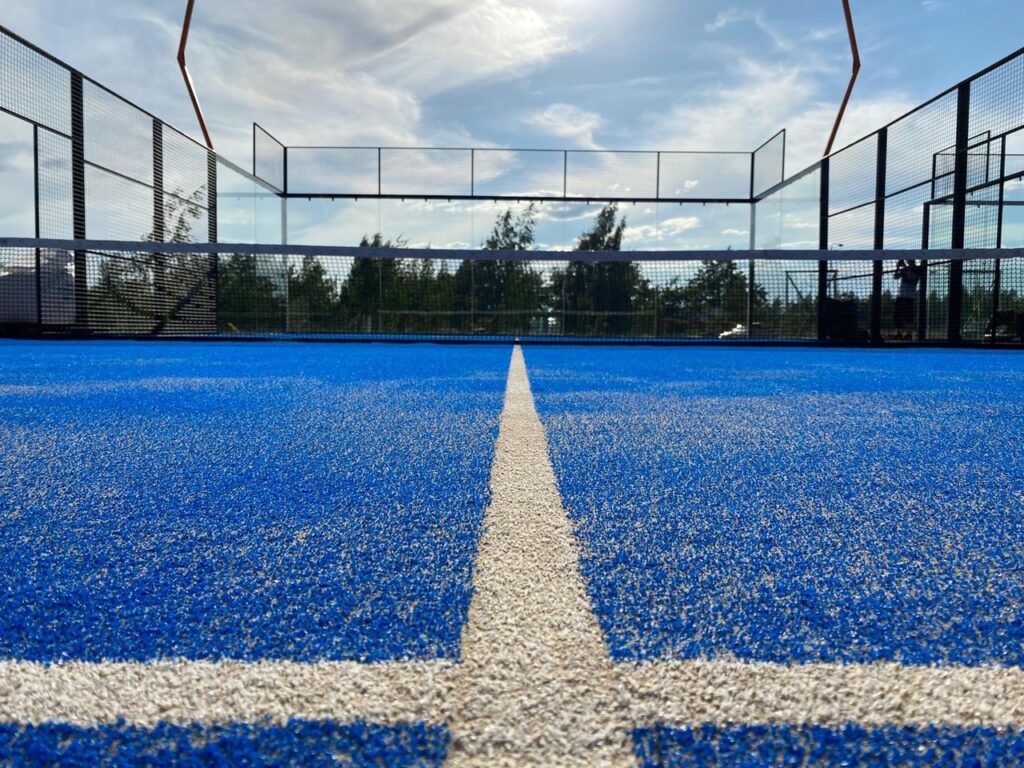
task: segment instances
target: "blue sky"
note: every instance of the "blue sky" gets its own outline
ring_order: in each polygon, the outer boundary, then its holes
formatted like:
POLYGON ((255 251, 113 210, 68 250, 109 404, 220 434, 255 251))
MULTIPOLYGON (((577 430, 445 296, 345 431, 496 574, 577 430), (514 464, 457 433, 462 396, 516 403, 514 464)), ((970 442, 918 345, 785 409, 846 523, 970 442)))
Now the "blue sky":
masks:
MULTIPOLYGON (((419 0, 291 0, 285 3, 198 0, 188 60, 220 152, 246 167, 250 164, 251 121, 259 121, 288 144, 357 144, 590 148, 751 150, 783 126, 789 130, 787 169, 795 172, 820 156, 851 66, 839 0, 735 0, 419 0)), ((839 143, 864 135, 941 90, 1023 45, 1024 4, 1017 0, 853 0, 864 66, 839 143)), ((37 0, 6 4, 0 22, 195 136, 199 133, 174 60, 184 0, 37 0)), ((474 222, 469 233, 426 237, 436 245, 478 240, 484 225, 474 222)), ((295 222, 336 220, 332 212, 296 211, 295 222)), ((356 223, 345 213, 353 233, 383 219, 378 208, 356 223)), ((316 238, 337 238, 337 228, 321 229, 316 238)), ((717 231, 740 229, 726 220, 717 231)))

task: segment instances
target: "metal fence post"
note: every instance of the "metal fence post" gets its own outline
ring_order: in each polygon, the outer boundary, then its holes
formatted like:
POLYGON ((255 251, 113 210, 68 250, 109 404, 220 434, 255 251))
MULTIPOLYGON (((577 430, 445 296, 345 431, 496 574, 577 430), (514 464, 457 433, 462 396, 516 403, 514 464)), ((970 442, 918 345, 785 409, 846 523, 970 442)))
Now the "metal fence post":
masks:
POLYGON ((655 198, 656 200, 660 200, 661 157, 661 153, 659 150, 656 154, 656 175, 655 198))
MULTIPOLYGON (((1001 250, 1003 239, 1004 210, 1005 198, 1006 154, 1006 137, 1004 136, 1000 143, 1000 164, 998 197, 996 241, 996 248, 1001 250)), ((998 318, 1000 309, 1001 279, 1001 259, 996 258, 994 265, 995 271, 993 283, 992 311, 991 315, 992 343, 996 341, 996 330, 999 326, 998 318)))
MULTIPOLYGON (((80 72, 74 71, 71 74, 71 111, 72 187, 73 237, 77 240, 86 240, 85 142, 84 119, 84 99, 83 78, 80 72)), ((85 251, 74 251, 74 288, 75 324, 79 330, 84 331, 88 329, 88 305, 87 255, 85 251)))
MULTIPOLYGON (((877 148, 873 247, 873 249, 880 251, 884 249, 885 202, 887 150, 887 128, 882 128, 877 135, 877 148)), ((871 343, 882 343, 881 318, 883 262, 875 259, 872 263, 872 284, 870 330, 871 343)))
MULTIPOLYGON (((917 334, 919 342, 928 340, 928 261, 924 258, 921 263, 921 278, 919 284, 919 301, 917 322, 918 326, 917 334)), ((930 216, 931 208, 927 201, 923 206, 921 247, 925 250, 929 249, 930 229, 930 216)))
MULTIPOLYGON (((952 220, 951 249, 961 249, 965 248, 965 237, 968 158, 970 103, 970 80, 961 84, 958 89, 954 182, 952 220)), ((955 343, 962 341, 963 262, 961 259, 955 259, 950 263, 949 280, 949 307, 947 333, 948 341, 955 343)))
MULTIPOLYGON (((824 251, 828 250, 829 179, 829 158, 822 158, 820 169, 819 230, 819 248, 824 251)), ((818 265, 818 284, 817 291, 818 295, 817 310, 817 336, 819 341, 824 341, 826 338, 824 321, 825 317, 824 303, 827 296, 828 260, 819 260, 818 265)))
POLYGON ((567 197, 567 159, 568 155, 567 150, 563 150, 563 199, 567 197))
MULTIPOLYGON (((34 190, 34 230, 36 239, 40 238, 40 199, 39 188, 40 184, 39 169, 39 125, 33 125, 33 168, 34 190)), ((41 251, 38 247, 34 249, 37 334, 41 334, 43 325, 42 284, 42 268, 41 251)))
MULTIPOLYGON (((218 205, 217 182, 217 163, 216 154, 212 151, 207 152, 207 193, 208 227, 207 238, 209 243, 218 243, 218 205)), ((210 269, 213 309, 213 331, 219 330, 219 305, 220 301, 219 262, 220 256, 216 253, 211 254, 210 269)))
MULTIPOLYGON (((152 241, 157 242, 164 242, 166 237, 164 190, 163 136, 162 123, 155 117, 152 122, 153 209, 152 214, 152 241)), ((166 265, 164 254, 157 253, 153 255, 155 306, 157 322, 154 332, 164 328, 169 319, 166 315, 167 309, 166 265)))

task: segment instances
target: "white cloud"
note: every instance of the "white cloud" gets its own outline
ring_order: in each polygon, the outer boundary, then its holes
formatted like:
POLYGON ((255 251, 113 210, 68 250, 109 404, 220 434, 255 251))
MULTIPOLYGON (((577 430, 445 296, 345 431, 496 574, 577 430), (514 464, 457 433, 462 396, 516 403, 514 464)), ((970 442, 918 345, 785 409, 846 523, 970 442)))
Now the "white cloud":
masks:
MULTIPOLYGON (((672 149, 704 149, 751 150, 784 126, 787 130, 787 175, 807 167, 821 157, 843 92, 827 93, 823 87, 831 70, 815 63, 769 64, 748 58, 738 60, 734 67, 735 84, 709 90, 691 101, 673 107, 652 119, 646 145, 672 149)), ((868 98, 859 98, 855 90, 836 143, 837 148, 875 130, 912 107, 914 103, 901 93, 884 93, 868 98)))
POLYGON ((577 147, 587 149, 600 149, 593 134, 602 126, 603 120, 600 115, 583 110, 571 104, 557 103, 524 117, 522 122, 544 133, 572 141, 577 147))
MULTIPOLYGON (((233 0, 229 3, 200 3, 194 17, 187 59, 219 152, 247 167, 251 144, 250 124, 255 119, 290 144, 379 144, 424 145, 454 142, 482 145, 456 121, 424 125, 422 105, 426 99, 452 89, 523 76, 575 47, 582 38, 572 33, 572 18, 586 13, 586 7, 573 0, 346 0, 304 0, 300 3, 267 3, 262 0, 233 0)), ((12 8, 14 28, 122 94, 197 137, 199 131, 174 60, 184 5, 153 0, 45 0, 12 8)))

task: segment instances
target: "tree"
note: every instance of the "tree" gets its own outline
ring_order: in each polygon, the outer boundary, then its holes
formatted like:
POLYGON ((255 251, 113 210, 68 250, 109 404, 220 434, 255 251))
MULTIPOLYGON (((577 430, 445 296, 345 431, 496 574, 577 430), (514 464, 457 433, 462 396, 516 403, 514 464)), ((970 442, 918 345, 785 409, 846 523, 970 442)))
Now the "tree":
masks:
MULTIPOLYGON (((530 320, 543 314, 546 294, 542 275, 531 268, 526 262, 515 260, 465 260, 457 269, 454 276, 454 285, 458 311, 471 317, 467 327, 469 331, 483 330, 489 333, 526 333, 530 331, 530 320)), ((529 249, 535 241, 536 205, 531 203, 515 217, 510 207, 497 217, 491 232, 482 245, 487 250, 520 251, 529 249)))
MULTIPOLYGON (((108 329, 160 333, 182 320, 189 327, 196 316, 189 317, 186 309, 205 296, 207 304, 198 303, 200 316, 209 316, 213 290, 212 277, 215 257, 203 254, 136 253, 131 255, 109 255, 100 262, 98 281, 88 290, 89 316, 100 319, 108 329)), ((204 212, 201 202, 207 191, 203 185, 187 197, 181 192, 166 196, 163 208, 163 221, 140 238, 145 241, 180 243, 191 242, 194 225, 201 220, 204 212)))
POLYGON ((304 256, 300 268, 288 265, 288 330, 293 331, 326 331, 333 330, 333 324, 339 312, 339 297, 336 282, 328 274, 321 260, 311 256, 304 256))
MULTIPOLYGON (((404 309, 401 267, 400 260, 395 258, 368 258, 357 257, 340 290, 339 313, 345 330, 360 332, 379 332, 398 329, 393 327, 395 316, 385 314, 384 309, 392 311, 404 309)), ((405 247, 406 241, 400 237, 394 241, 386 240, 379 231, 371 237, 363 236, 359 244, 361 248, 389 249, 405 247)))
MULTIPOLYGON (((704 260, 692 278, 681 288, 675 283, 662 292, 660 315, 667 320, 684 323, 707 335, 714 335, 729 328, 738 321, 747 319, 748 279, 735 260, 704 260)), ((763 286, 754 285, 752 298, 755 311, 767 306, 767 293, 763 286)))
MULTIPOLYGON (((573 261, 563 270, 556 270, 553 276, 553 285, 558 294, 556 300, 561 304, 564 332, 573 335, 612 335, 641 334, 649 331, 638 321, 638 313, 651 305, 651 292, 649 284, 635 263, 626 261, 605 262, 573 261)), ((625 216, 619 220, 617 203, 610 203, 599 212, 591 229, 581 234, 575 250, 595 252, 620 250, 627 224, 625 216)))
POLYGON ((235 254, 228 257, 221 263, 219 273, 218 321, 221 330, 252 332, 278 332, 284 330, 285 316, 285 304, 280 288, 265 270, 261 270, 257 254, 235 254))

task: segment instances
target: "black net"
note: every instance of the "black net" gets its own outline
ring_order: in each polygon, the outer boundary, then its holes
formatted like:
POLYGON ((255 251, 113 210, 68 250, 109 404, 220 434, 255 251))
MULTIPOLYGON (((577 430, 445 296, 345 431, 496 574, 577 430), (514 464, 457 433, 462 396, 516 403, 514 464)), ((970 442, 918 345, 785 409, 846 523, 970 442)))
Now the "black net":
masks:
MULTIPOLYGON (((882 338, 892 342, 944 340, 949 316, 949 262, 922 263, 923 250, 910 253, 914 261, 817 260, 817 252, 801 258, 759 258, 756 251, 737 252, 730 258, 592 252, 499 254, 393 249, 343 249, 342 253, 282 247, 221 248, 219 254, 209 253, 210 246, 167 246, 167 254, 140 244, 134 249, 87 248, 79 252, 50 247, 0 249, 0 296, 5 327, 51 332, 148 335, 276 335, 360 337, 416 336, 438 338, 621 340, 822 340, 839 343, 870 342, 874 314, 882 338), (88 277, 84 285, 74 280, 74 265, 83 255, 88 277)), ((1015 317, 1024 310, 1024 258, 966 260, 963 264, 962 339, 969 342, 1018 341, 1015 317)))

